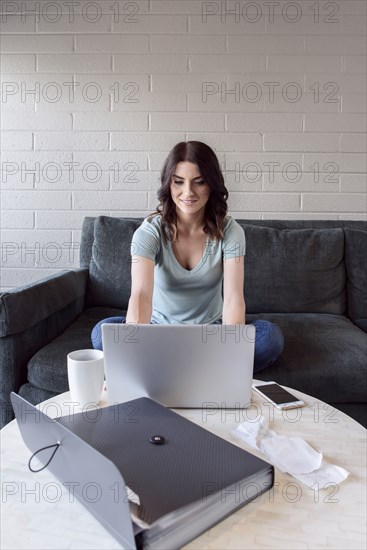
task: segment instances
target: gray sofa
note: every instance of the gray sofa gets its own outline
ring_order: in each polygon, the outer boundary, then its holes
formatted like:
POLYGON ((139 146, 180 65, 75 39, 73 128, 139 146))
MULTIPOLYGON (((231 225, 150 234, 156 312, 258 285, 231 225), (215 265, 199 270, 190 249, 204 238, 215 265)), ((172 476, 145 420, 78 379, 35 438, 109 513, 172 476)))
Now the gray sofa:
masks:
MULTIPOLYGON (((316 221, 237 220, 245 231, 247 247, 245 262, 245 294, 247 309, 247 322, 257 319, 267 319, 279 325, 285 336, 285 348, 281 358, 256 376, 263 380, 273 380, 312 395, 341 410, 366 426, 367 316, 367 268, 366 261, 367 227, 364 221, 316 221)), ((134 231, 143 219, 101 217, 95 218, 87 217, 84 221, 80 246, 80 269, 62 272, 25 287, 1 294, 0 326, 1 426, 13 418, 9 398, 10 391, 17 392, 34 404, 68 390, 66 355, 72 350, 91 347, 90 332, 95 323, 102 318, 125 313, 130 295, 130 247, 134 231)))

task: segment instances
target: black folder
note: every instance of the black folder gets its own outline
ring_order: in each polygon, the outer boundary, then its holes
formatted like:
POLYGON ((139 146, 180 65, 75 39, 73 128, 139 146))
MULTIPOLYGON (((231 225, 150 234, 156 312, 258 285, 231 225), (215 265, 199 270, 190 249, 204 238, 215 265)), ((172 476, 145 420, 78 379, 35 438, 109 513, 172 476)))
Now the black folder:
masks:
MULTIPOLYGON (((146 397, 92 411, 88 411, 58 418, 52 423, 74 436, 71 451, 76 461, 85 461, 85 456, 74 450, 83 442, 114 465, 121 474, 121 483, 125 484, 126 491, 123 498, 114 499, 116 506, 125 507, 123 524, 126 531, 126 507, 129 507, 136 548, 179 548, 245 504, 271 488, 274 483, 274 470, 273 466, 223 439, 152 400, 146 397), (131 495, 128 505, 126 495, 131 495)), ((110 502, 96 514, 93 507, 87 506, 116 537, 116 526, 109 528, 109 515, 114 504, 110 502)), ((90 454, 88 469, 94 471, 94 480, 99 481, 101 464, 94 464, 95 457, 90 454)), ((44 445, 53 443, 47 435, 42 441, 44 445)), ((117 539, 126 543, 123 536, 117 539)), ((114 481, 111 477, 110 492, 114 481)), ((67 475, 65 470, 60 477, 67 475)), ((30 449, 35 452, 35 445, 30 449)))

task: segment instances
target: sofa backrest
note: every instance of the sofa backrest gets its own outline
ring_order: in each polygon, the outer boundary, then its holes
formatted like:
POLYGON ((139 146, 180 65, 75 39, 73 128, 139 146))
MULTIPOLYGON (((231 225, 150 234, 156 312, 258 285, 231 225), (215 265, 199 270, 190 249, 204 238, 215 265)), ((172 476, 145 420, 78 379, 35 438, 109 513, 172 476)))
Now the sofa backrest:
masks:
MULTIPOLYGON (((348 267, 345 263, 345 228, 355 231, 366 232, 366 222, 351 220, 261 220, 235 219, 243 228, 246 236, 245 281, 246 313, 279 313, 298 312, 344 314, 348 307, 347 296, 349 280, 348 267)), ((80 258, 81 267, 88 267, 90 276, 88 285, 87 306, 109 306, 126 310, 131 291, 131 266, 130 247, 133 234, 144 218, 113 218, 101 216, 97 218, 89 217, 85 218, 82 231, 80 258)), ((364 317, 362 312, 353 313, 356 318, 364 317)))
POLYGON ((131 286, 131 258, 130 247, 134 231, 141 225, 143 219, 119 218, 100 216, 96 218, 85 218, 82 230, 80 266, 89 268, 86 306, 108 306, 126 310, 130 296, 131 286))

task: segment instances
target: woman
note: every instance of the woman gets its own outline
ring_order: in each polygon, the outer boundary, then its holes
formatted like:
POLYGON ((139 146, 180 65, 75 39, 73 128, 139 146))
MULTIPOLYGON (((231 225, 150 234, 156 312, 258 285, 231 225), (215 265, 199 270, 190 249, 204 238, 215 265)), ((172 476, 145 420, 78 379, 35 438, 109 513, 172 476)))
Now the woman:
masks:
MULTIPOLYGON (((132 264, 131 270, 132 286, 126 317, 113 317, 100 321, 92 330, 92 341, 95 348, 102 349, 101 334, 101 324, 107 322, 149 323, 234 324, 245 324, 244 275, 245 235, 241 226, 231 217, 227 215, 227 202, 228 194, 218 160, 213 150, 206 144, 196 141, 178 143, 168 155, 161 173, 161 186, 158 192, 159 204, 156 211, 147 217, 133 235, 131 246, 132 264)), ((256 328, 254 372, 261 370, 274 362, 283 351, 284 339, 279 327, 265 320, 257 320, 253 324, 256 328)))

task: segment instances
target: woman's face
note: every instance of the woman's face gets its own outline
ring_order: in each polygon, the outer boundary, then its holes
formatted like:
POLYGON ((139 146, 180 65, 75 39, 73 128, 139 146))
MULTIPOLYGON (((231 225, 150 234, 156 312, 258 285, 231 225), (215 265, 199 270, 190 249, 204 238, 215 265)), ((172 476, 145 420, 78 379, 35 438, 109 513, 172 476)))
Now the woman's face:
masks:
POLYGON ((172 199, 181 212, 187 214, 197 214, 200 210, 204 209, 209 197, 211 190, 209 184, 205 182, 200 173, 197 165, 187 161, 184 161, 177 164, 172 177, 170 187, 172 199))

